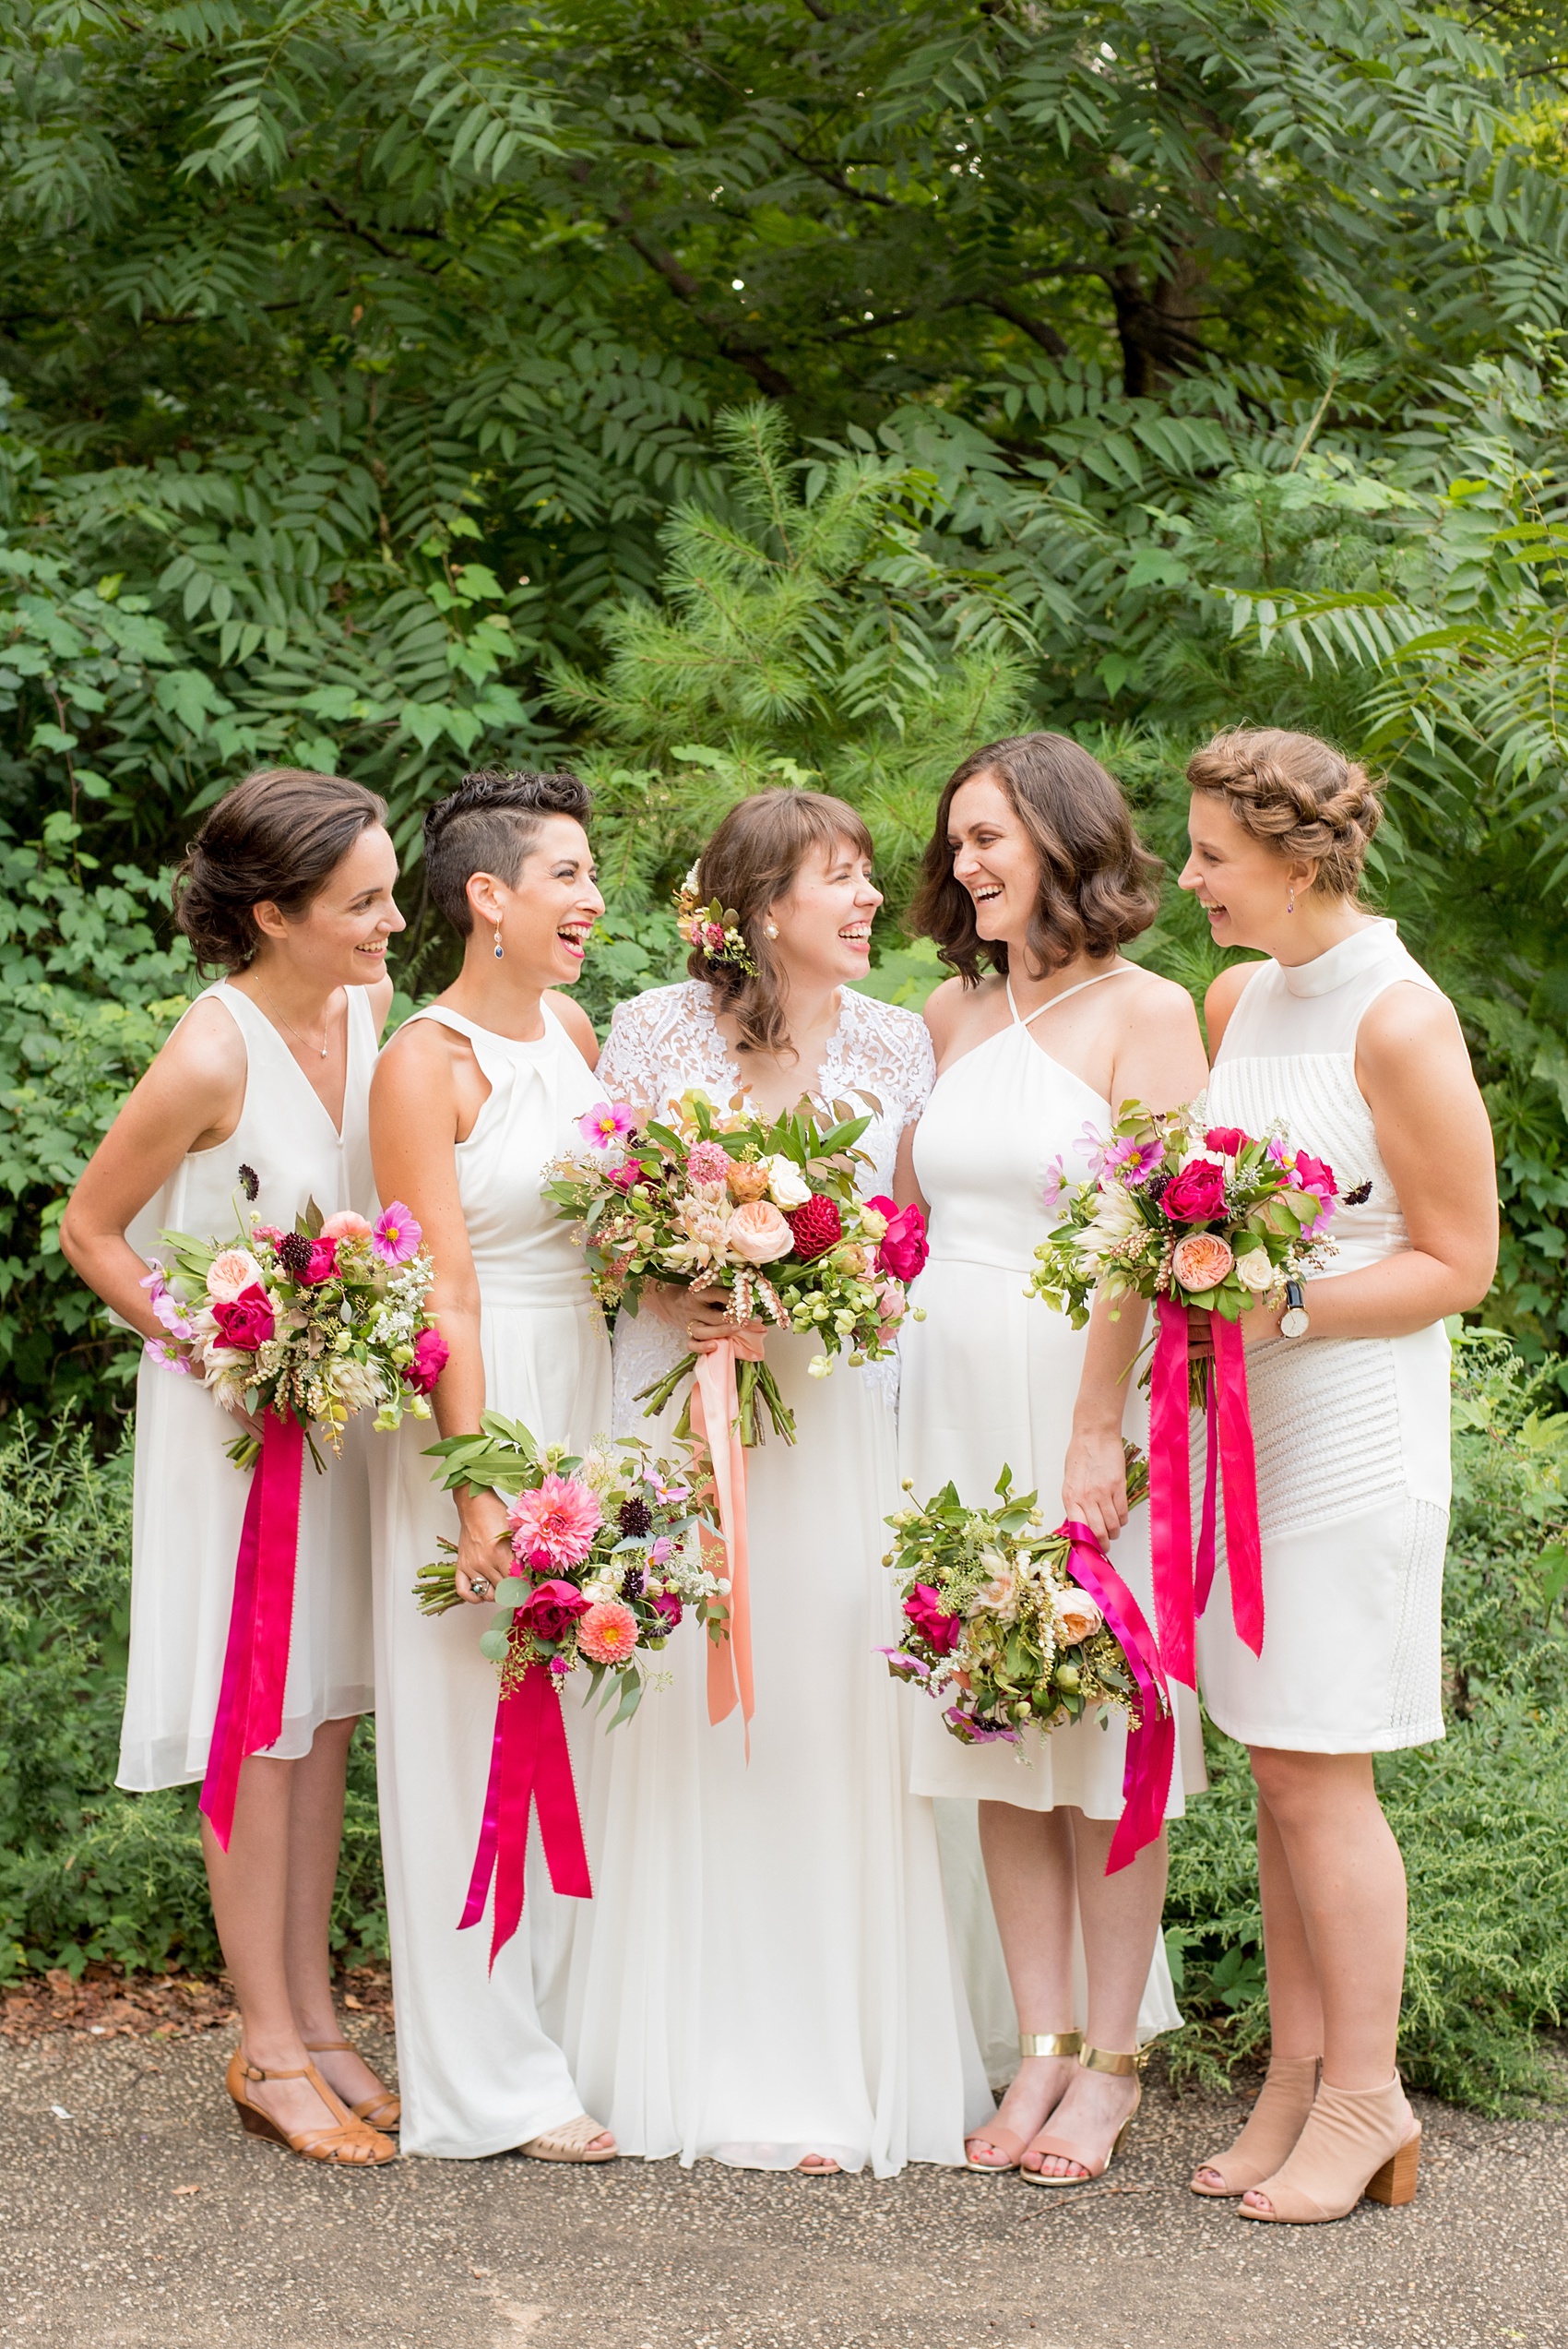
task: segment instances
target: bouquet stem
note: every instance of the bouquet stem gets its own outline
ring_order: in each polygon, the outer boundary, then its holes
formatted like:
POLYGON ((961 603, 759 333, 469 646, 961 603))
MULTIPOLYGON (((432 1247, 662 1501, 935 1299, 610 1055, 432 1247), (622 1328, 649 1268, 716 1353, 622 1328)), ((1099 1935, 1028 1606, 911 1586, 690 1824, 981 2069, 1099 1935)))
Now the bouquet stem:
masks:
MULTIPOLYGON (((763 1442, 766 1434, 758 1412, 759 1398, 766 1410, 774 1433, 791 1445, 797 1440, 794 1416, 783 1401, 776 1377, 765 1361, 743 1360, 737 1365, 738 1412, 742 1444, 750 1449, 763 1442)), ((682 1381, 695 1374, 697 1357, 694 1351, 682 1357, 667 1373, 637 1392, 636 1399, 645 1402, 645 1416, 654 1417, 670 1402, 682 1381)), ((677 1437, 685 1441, 691 1436, 690 1394, 675 1431, 677 1437)))

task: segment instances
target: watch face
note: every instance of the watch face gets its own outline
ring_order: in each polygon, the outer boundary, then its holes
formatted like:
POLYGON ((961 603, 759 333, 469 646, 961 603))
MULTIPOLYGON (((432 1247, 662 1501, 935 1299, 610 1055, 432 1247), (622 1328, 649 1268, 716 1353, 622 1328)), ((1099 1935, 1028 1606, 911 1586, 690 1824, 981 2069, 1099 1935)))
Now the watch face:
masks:
POLYGON ((1283 1315, 1279 1325, 1282 1336, 1288 1339, 1299 1338, 1306 1333, 1310 1325, 1309 1317, 1303 1306, 1292 1306, 1283 1315))

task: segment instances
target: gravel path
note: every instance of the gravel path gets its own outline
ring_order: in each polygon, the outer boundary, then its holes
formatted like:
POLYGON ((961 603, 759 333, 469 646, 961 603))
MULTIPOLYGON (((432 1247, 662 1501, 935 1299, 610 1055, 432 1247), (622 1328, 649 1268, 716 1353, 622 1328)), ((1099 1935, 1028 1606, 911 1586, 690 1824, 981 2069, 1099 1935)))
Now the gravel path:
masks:
MULTIPOLYGON (((1183 2190, 1188 2170, 1233 2128, 1237 2108, 1150 2087, 1128 2151, 1102 2186, 1063 2196, 926 2167, 894 2181, 797 2178, 670 2163, 570 2170, 505 2157, 470 2165, 413 2159, 370 2176, 322 2172, 242 2135, 220 2092, 228 2030, 163 2044, 62 2034, 0 2049, 0 2270, 5 2290, 0 2342, 57 2349, 1471 2349, 1471 2344, 1568 2345, 1568 2125, 1484 2122, 1424 2100, 1422 2192, 1403 2212, 1365 2205, 1345 2224, 1309 2231, 1252 2227, 1183 2190)), ((386 2067, 390 2051, 374 2023, 360 2024, 367 2054, 386 2067)))

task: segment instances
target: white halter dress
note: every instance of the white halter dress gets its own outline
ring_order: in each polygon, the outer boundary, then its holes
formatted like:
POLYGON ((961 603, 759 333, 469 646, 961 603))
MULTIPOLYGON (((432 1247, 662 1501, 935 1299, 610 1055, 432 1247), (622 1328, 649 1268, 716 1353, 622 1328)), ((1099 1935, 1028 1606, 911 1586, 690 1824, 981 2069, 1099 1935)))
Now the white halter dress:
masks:
MULTIPOLYGON (((144 1359, 137 1377, 130 1654, 117 1784, 137 1792, 202 1780, 207 1767, 227 1642, 235 1564, 251 1480, 224 1455, 238 1428, 202 1386, 144 1359)), ((183 1230, 208 1241, 244 1231, 252 1208, 240 1186, 242 1164, 258 1176, 255 1211, 286 1231, 313 1198, 325 1213, 373 1208, 367 1101, 376 1051, 375 1025, 364 989, 349 988, 347 1074, 340 1131, 271 1021, 243 991, 220 981, 196 1000, 220 1002, 244 1039, 247 1066, 245 1094, 235 1132, 211 1149, 189 1153, 126 1231, 130 1245, 147 1258, 168 1259, 160 1230, 183 1230)), ((292 1623, 281 1735, 268 1755, 284 1760, 304 1758, 322 1722, 355 1716, 374 1705, 369 1614, 369 1508, 366 1460, 377 1439, 358 1416, 346 1427, 342 1455, 317 1475, 307 1458, 303 1477, 292 1623)))
MULTIPOLYGON (((1324 1753, 1391 1750, 1442 1737, 1442 1586, 1450 1496, 1449 1341, 1442 1322, 1397 1339, 1277 1341, 1248 1351, 1247 1372, 1257 1461, 1265 1607, 1263 1654, 1256 1658, 1235 1636, 1223 1566, 1198 1630, 1199 1680, 1209 1715, 1225 1733, 1251 1745, 1324 1753)), ((1211 1120, 1260 1135, 1281 1121, 1292 1143, 1330 1163, 1341 1193, 1371 1180, 1366 1204, 1338 1208, 1331 1228, 1339 1250, 1324 1277, 1361 1270, 1410 1245, 1399 1201, 1378 1150, 1372 1113, 1355 1079, 1356 1036, 1364 1012, 1391 986, 1405 982, 1441 993, 1401 944, 1393 921, 1376 920, 1305 966, 1260 965, 1248 982, 1227 1027, 1207 1090, 1211 1120)))
MULTIPOLYGON (((1070 1177, 1088 1173, 1078 1147, 1087 1128, 1109 1131, 1111 1106, 1035 1042, 1030 1027, 1078 989, 1066 990, 1023 1020, 1008 989, 1012 1020, 939 1075, 915 1135, 915 1170, 930 1211, 931 1258, 914 1294, 926 1319, 906 1322, 901 1341, 900 1468, 923 1500, 951 1478, 968 1505, 990 1503, 1003 1465, 1012 1468, 1015 1491, 1037 1490, 1049 1524, 1060 1514, 1062 1480, 1087 1339, 1062 1314, 1026 1294, 1037 1247, 1058 1220, 1043 1205, 1050 1168, 1061 1158, 1070 1177)), ((961 1798, 970 1807, 961 1818, 943 1806, 944 1853, 956 1918, 968 1918, 965 1972, 988 2061, 1007 2071, 1016 2064, 1016 2028, 990 1913, 958 1888, 980 1867, 971 1806, 980 1798, 1039 1811, 1068 1805, 1097 1819, 1121 1816, 1126 1735, 1118 1715, 1087 1718, 1046 1735, 1029 1729, 1023 1746, 964 1747, 948 1733, 934 1704, 909 1690, 905 1699, 916 1711, 913 1790, 931 1796, 961 1798)), ((1179 1745, 1166 1816, 1182 1816, 1186 1793, 1206 1787, 1199 1709, 1189 1692, 1175 1687, 1179 1745)), ((1137 1508, 1108 1554, 1153 1626, 1147 1505, 1137 1508)), ((1162 1944, 1158 1944, 1139 2027, 1144 2037, 1180 2023, 1162 1944)), ((1123 1426, 1129 1438, 1146 1443, 1147 1404, 1131 1378, 1123 1426)), ((1082 984, 1084 987, 1134 972, 1120 965, 1082 984)))
MULTIPOLYGON (((434 1620, 421 1616, 412 1594, 417 1572, 457 1530, 454 1501, 433 1482, 436 1464, 422 1455, 438 1437, 434 1423, 407 1420, 395 1437, 378 1438, 374 1556, 378 1786, 394 1982, 404 2152, 474 2159, 517 2146, 584 2109, 559 2046, 565 1961, 581 1902, 554 1895, 532 1818, 522 1925, 488 1972, 492 1919, 458 1931, 481 1825, 498 1693, 497 1671, 478 1650, 492 1612, 465 1604, 434 1620)), ((467 1036, 491 1091, 467 1139, 457 1146, 458 1188, 480 1287, 487 1407, 525 1422, 537 1437, 586 1450, 611 1425, 609 1341, 580 1250, 539 1189, 545 1165, 578 1141, 573 1121, 601 1097, 598 1080, 547 1006, 540 1040, 505 1039, 438 1005, 416 1014, 467 1036)), ((579 1791, 600 1730, 568 1692, 564 1708, 579 1791)))

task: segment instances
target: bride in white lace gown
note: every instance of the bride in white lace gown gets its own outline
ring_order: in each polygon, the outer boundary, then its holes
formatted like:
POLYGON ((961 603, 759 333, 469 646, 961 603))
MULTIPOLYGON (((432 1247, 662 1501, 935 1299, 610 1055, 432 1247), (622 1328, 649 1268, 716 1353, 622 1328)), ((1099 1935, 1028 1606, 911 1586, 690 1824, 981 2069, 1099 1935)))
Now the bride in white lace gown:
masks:
MULTIPOLYGON (((962 2163, 964 2128, 992 2107, 947 1932, 932 1806, 908 1793, 909 1717, 877 1649, 897 1638, 893 1579, 882 1568, 885 1514, 897 1505, 895 1363, 809 1377, 815 1341, 771 1331, 766 1350, 799 1432, 792 1449, 773 1437, 748 1456, 751 1601, 755 1696, 748 1763, 740 1712, 709 1726, 703 1640, 687 1625, 664 1651, 671 1677, 597 1754, 588 1806, 596 1897, 578 1929, 569 2001, 568 2052, 581 2093, 628 2154, 716 2158, 754 2167, 897 2171, 909 2160, 962 2163)), ((880 1106, 860 1146, 874 1161, 862 1187, 885 1194, 932 1079, 931 1047, 919 1018, 855 994, 842 982, 865 973, 871 914, 870 841, 851 809, 812 793, 778 791, 746 800, 721 826, 702 860, 698 893, 735 908, 763 972, 751 986, 735 968, 646 995, 618 1010, 598 1071, 607 1097, 656 1110, 690 1087, 725 1104, 745 1085, 766 1113, 791 1104, 805 1090, 826 1101, 870 1093, 880 1106), (736 1053, 736 997, 754 1034, 766 1031, 763 1001, 788 1010, 790 1043, 736 1053)), ((638 1317, 622 1316, 614 1348, 616 1431, 665 1433, 680 1406, 649 1422, 636 1394, 687 1348, 686 1323, 713 1324, 681 1297, 669 1319, 646 1297, 638 1317)))

